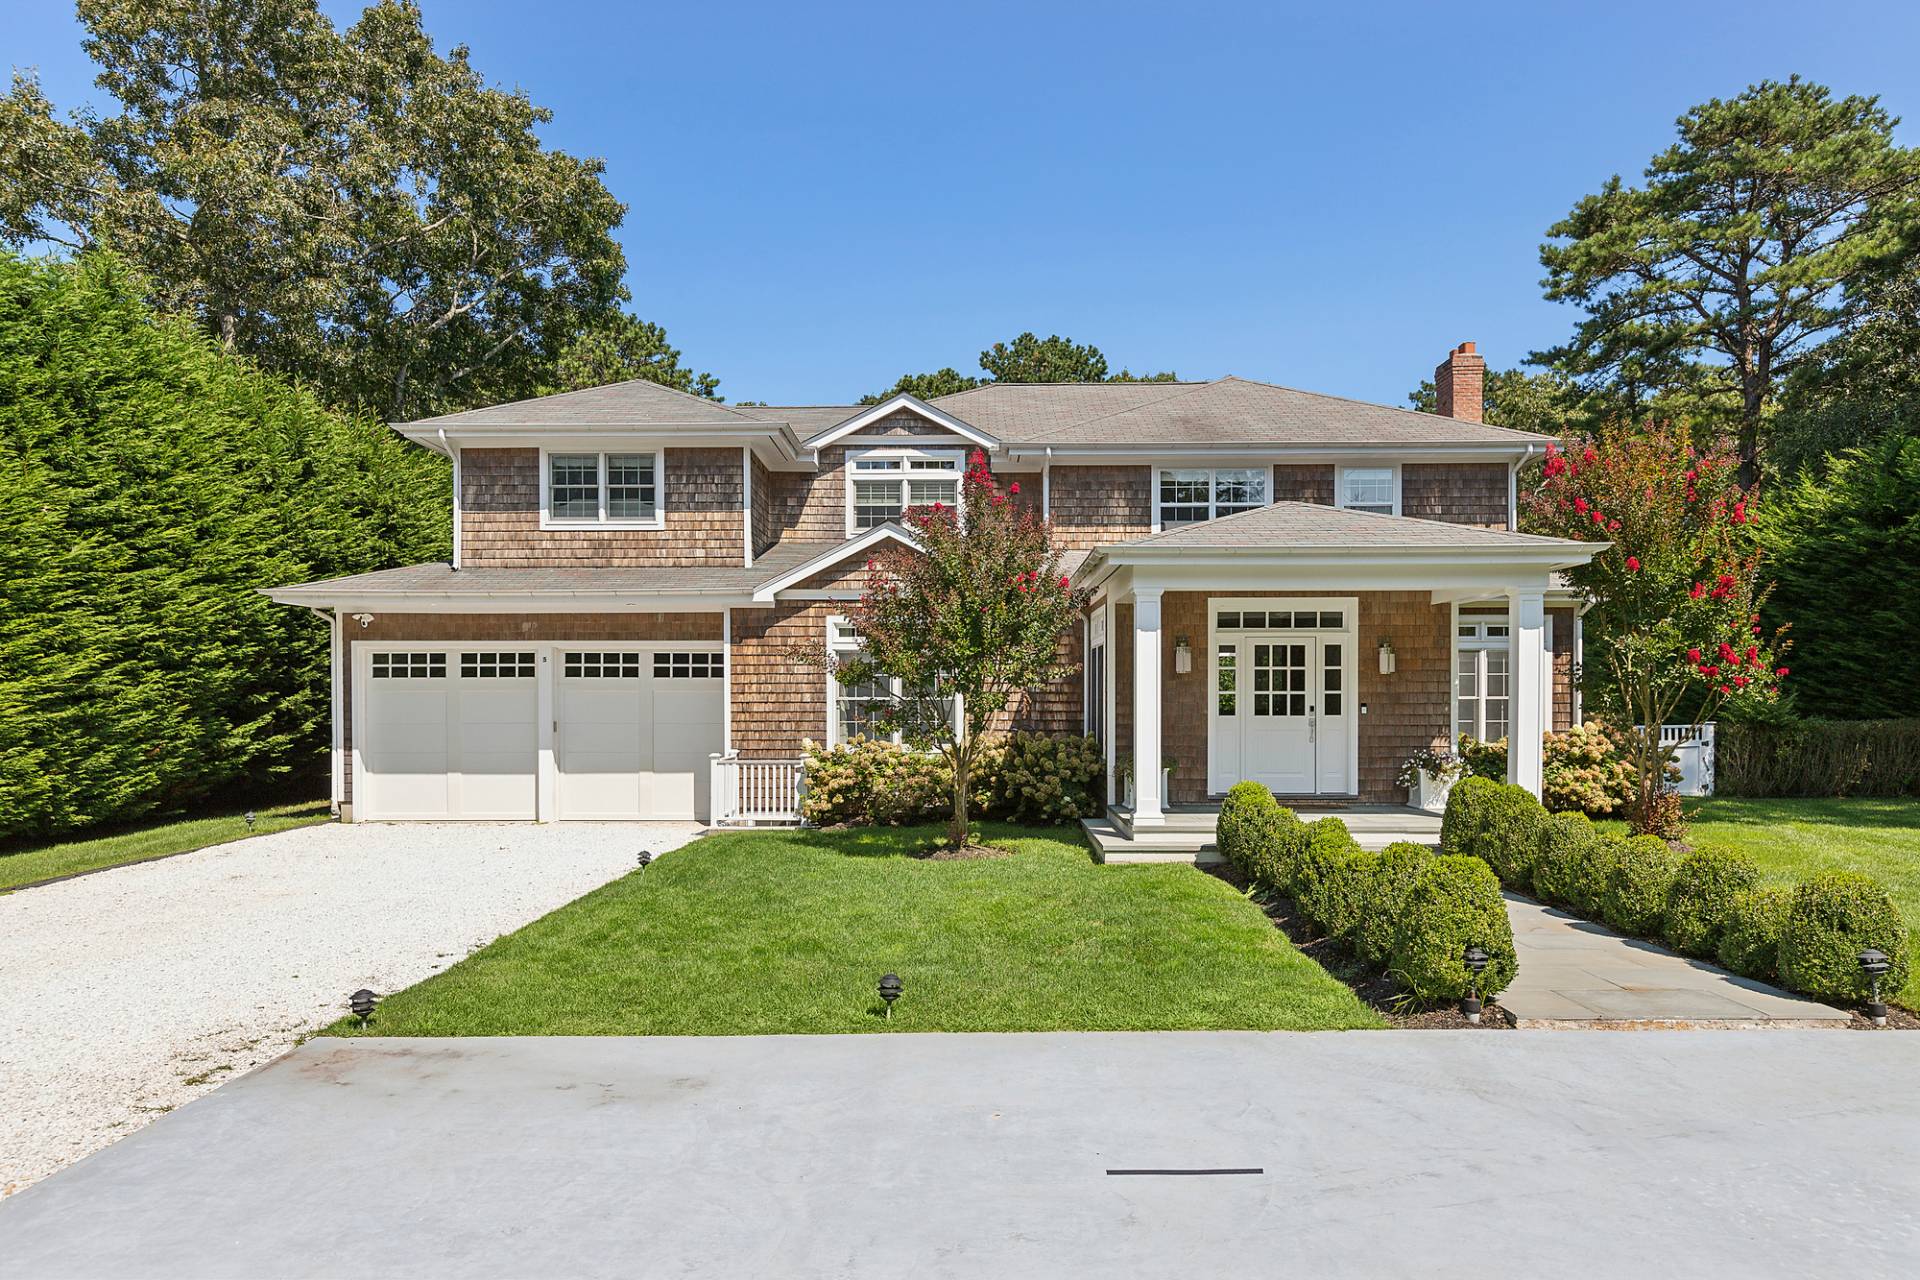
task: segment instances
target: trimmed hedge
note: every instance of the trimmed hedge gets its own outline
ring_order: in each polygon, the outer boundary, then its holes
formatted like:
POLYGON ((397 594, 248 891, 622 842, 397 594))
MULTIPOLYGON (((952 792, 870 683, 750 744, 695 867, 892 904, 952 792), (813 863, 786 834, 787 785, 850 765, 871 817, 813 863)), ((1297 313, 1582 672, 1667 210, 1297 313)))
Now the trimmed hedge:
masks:
POLYGON ((1459 780, 1449 791, 1443 814, 1440 837, 1440 853, 1451 856, 1471 855, 1479 846, 1500 784, 1488 778, 1470 775, 1459 780))
POLYGON ((1408 895, 1414 882, 1436 856, 1431 848, 1416 843, 1401 841, 1390 844, 1376 856, 1370 867, 1371 884, 1366 889, 1372 908, 1361 913, 1353 940, 1355 951, 1363 961, 1378 968, 1390 959, 1397 922, 1404 913, 1408 895))
POLYGON ((1680 860, 1665 841, 1649 834, 1622 840, 1615 838, 1607 842, 1615 847, 1602 902, 1602 915, 1607 924, 1620 932, 1642 937, 1659 937, 1664 920, 1666 906, 1680 860))
POLYGON ((1761 874, 1758 864, 1743 855, 1716 847, 1699 847, 1687 854, 1679 863, 1670 890, 1665 913, 1665 938, 1678 950, 1695 956, 1710 957, 1716 953, 1738 895, 1759 886, 1761 874))
POLYGON ((1771 982, 1778 980, 1779 942, 1785 926, 1790 899, 1787 891, 1771 887, 1760 887, 1736 893, 1731 902, 1716 951, 1716 958, 1720 964, 1736 973, 1757 980, 1771 982))
POLYGON ((1580 884, 1590 875, 1589 864, 1596 855, 1601 836, 1584 813, 1564 812, 1549 815, 1543 820, 1533 868, 1532 888, 1535 896, 1545 901, 1570 905, 1580 884))
POLYGON ((1517 959, 1499 880, 1480 858, 1444 854, 1425 865, 1411 883, 1394 935, 1389 968, 1416 994, 1427 1000, 1458 999, 1468 994, 1470 983, 1483 995, 1504 990, 1517 975, 1517 959), (1475 982, 1463 963, 1467 946, 1476 944, 1489 952, 1490 966, 1475 982))
POLYGON ((1216 841, 1223 860, 1251 879, 1256 879, 1253 870, 1255 852, 1270 836, 1270 830, 1276 821, 1280 806, 1269 789, 1259 783, 1241 782, 1230 789, 1222 803, 1216 824, 1216 841))
POLYGON ((1870 721, 1807 720, 1782 727, 1726 722, 1719 727, 1715 750, 1715 794, 1745 797, 1892 797, 1920 795, 1920 718, 1870 721))
POLYGON ((1488 863, 1504 884, 1524 889, 1531 884, 1531 868, 1540 840, 1540 828, 1546 814, 1526 788, 1479 777, 1464 778, 1450 792, 1442 821, 1441 852, 1449 856, 1475 856, 1488 863))
POLYGON ((1795 989, 1820 998, 1864 1000, 1867 988, 1857 960, 1860 951, 1871 946, 1885 952, 1894 967, 1881 979, 1882 996, 1900 991, 1907 978, 1909 961, 1907 929, 1896 905, 1882 887, 1869 877, 1855 872, 1827 871, 1800 882, 1791 895, 1779 945, 1779 969, 1782 979, 1795 989))
POLYGON ((1366 855, 1340 819, 1328 816, 1308 826, 1306 846, 1297 864, 1294 896, 1303 911, 1332 938, 1344 939, 1351 933, 1366 905, 1362 900, 1368 884, 1358 863, 1366 855))

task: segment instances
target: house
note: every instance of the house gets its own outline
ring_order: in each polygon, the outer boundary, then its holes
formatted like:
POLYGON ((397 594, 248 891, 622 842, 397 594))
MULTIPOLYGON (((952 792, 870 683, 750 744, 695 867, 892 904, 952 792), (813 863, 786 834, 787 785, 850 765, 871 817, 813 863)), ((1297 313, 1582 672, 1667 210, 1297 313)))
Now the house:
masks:
MULTIPOLYGON (((399 432, 453 460, 453 560, 269 590, 273 600, 318 610, 332 622, 335 802, 346 819, 719 819, 790 815, 802 740, 842 741, 863 730, 877 689, 840 686, 795 650, 858 646, 842 615, 860 591, 869 547, 904 535, 905 508, 955 499, 968 451, 984 449, 996 474, 1050 522, 1092 604, 1064 645, 1081 670, 1063 685, 1032 691, 1013 719, 1024 728, 1095 734, 1105 745, 1116 803, 1131 759, 1166 762, 1168 801, 1197 804, 1248 778, 1289 796, 1401 805, 1408 796, 1395 779, 1411 752, 1462 732, 1512 740, 1511 779, 1539 791, 1542 730, 1578 719, 1579 604, 1555 577, 1600 546, 1515 533, 1516 472, 1544 439, 1480 422, 1484 362, 1465 342, 1438 367, 1439 414, 1385 407, 1230 377, 1202 383, 994 384, 925 402, 903 394, 875 406, 728 406, 635 381, 402 424, 399 432)), ((1125 815, 1136 832, 1167 821, 1159 786, 1141 784, 1125 815)))

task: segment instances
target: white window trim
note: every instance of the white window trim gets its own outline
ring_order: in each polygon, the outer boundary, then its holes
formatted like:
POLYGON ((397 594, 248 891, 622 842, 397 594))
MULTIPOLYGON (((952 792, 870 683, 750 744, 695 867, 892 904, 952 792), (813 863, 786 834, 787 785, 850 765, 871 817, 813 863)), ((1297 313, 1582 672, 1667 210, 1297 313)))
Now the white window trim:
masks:
POLYGON ((1385 470, 1391 472, 1392 515, 1399 516, 1403 513, 1402 490, 1402 471, 1400 463, 1368 463, 1340 464, 1335 467, 1334 488, 1334 504, 1337 508, 1348 509, 1346 482, 1348 471, 1372 471, 1385 470))
MULTIPOLYGON (((855 478, 886 479, 891 477, 860 476, 854 464, 859 459, 921 459, 947 461, 953 464, 951 476, 955 483, 955 511, 963 515, 965 510, 961 495, 966 465, 966 451, 962 449, 906 446, 878 446, 869 448, 849 449, 843 459, 845 536, 855 537, 872 530, 859 528, 856 523, 855 478)), ((902 515, 906 509, 906 486, 913 473, 903 467, 899 477, 902 488, 902 515)), ((945 479, 948 473, 939 471, 925 473, 945 479)))
POLYGON ((1224 471, 1255 471, 1264 474, 1266 494, 1259 506, 1273 505, 1275 488, 1273 466, 1268 463, 1244 462, 1222 462, 1187 465, 1154 466, 1151 471, 1149 497, 1152 515, 1152 531, 1157 534, 1165 529, 1162 517, 1161 486, 1163 473, 1173 471, 1208 471, 1209 511, 1208 520, 1217 519, 1217 474, 1224 471))
POLYGON ((1453 630, 1453 657, 1450 680, 1450 694, 1455 743, 1463 732, 1483 742, 1486 718, 1487 663, 1483 655, 1490 651, 1503 651, 1508 655, 1507 688, 1506 692, 1508 736, 1512 727, 1515 678, 1511 623, 1508 615, 1487 613, 1461 614, 1456 607, 1453 630), (1475 700, 1476 725, 1463 724, 1460 720, 1459 668, 1461 656, 1475 654, 1477 696, 1475 700), (1488 625, 1506 628, 1506 635, 1490 636, 1485 632, 1488 625), (1471 637, 1460 635, 1460 628, 1474 626, 1478 634, 1471 637))
POLYGON ((539 527, 544 530, 591 530, 614 529, 663 530, 668 498, 664 448, 609 449, 589 447, 543 447, 540 452, 539 485, 540 492, 539 527), (607 476, 609 454, 650 456, 653 462, 655 495, 654 515, 650 517, 609 517, 606 512, 608 488, 607 476), (551 460, 555 456, 577 456, 590 454, 597 457, 599 516, 595 518, 557 517, 552 514, 551 460))
MULTIPOLYGON (((1358 624, 1359 597, 1229 597, 1208 597, 1206 641, 1207 723, 1206 777, 1210 788, 1215 772, 1215 746, 1220 734, 1215 668, 1222 632, 1217 623, 1220 612, 1279 611, 1340 611, 1343 623, 1337 631, 1313 629, 1299 634, 1336 639, 1342 643, 1342 691, 1349 709, 1342 714, 1348 728, 1347 792, 1323 794, 1358 794, 1360 776, 1358 767, 1359 743, 1366 717, 1366 703, 1361 700, 1359 654, 1363 640, 1358 624)), ((1225 635, 1252 638, 1263 635, 1288 635, 1291 631, 1230 630, 1225 635)))

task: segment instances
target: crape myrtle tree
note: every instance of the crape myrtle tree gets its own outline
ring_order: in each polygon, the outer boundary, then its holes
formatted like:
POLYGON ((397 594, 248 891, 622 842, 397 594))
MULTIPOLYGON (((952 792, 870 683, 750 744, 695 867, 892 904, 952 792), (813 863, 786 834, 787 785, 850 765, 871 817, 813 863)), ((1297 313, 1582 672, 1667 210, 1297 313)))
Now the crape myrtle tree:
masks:
POLYGON ((974 450, 964 479, 959 510, 939 503, 908 511, 903 519, 917 546, 890 543, 868 562, 868 586, 851 615, 864 647, 857 655, 825 659, 841 684, 874 681, 893 692, 874 717, 881 732, 899 732, 910 746, 942 753, 952 769, 952 811, 946 840, 958 849, 968 843, 970 787, 974 770, 995 735, 996 722, 1023 692, 1067 678, 1076 667, 1060 658, 1060 637, 1077 618, 1084 596, 1073 589, 1048 524, 1019 502, 1017 482, 1002 493, 980 450, 974 450))
POLYGON ((1596 659, 1620 720, 1637 781, 1628 814, 1632 831, 1672 837, 1681 831, 1677 799, 1664 785, 1667 753, 1659 741, 1660 726, 1689 707, 1695 727, 1723 709, 1754 712, 1776 699, 1789 668, 1779 664, 1788 646, 1784 625, 1765 635, 1759 615, 1771 587, 1760 580, 1761 550, 1747 493, 1734 482, 1739 456, 1727 445, 1698 450, 1684 427, 1662 426, 1639 432, 1616 431, 1601 439, 1571 436, 1563 451, 1550 443, 1537 485, 1526 496, 1531 531, 1612 544, 1586 565, 1567 571, 1573 585, 1589 598, 1589 669, 1596 659))

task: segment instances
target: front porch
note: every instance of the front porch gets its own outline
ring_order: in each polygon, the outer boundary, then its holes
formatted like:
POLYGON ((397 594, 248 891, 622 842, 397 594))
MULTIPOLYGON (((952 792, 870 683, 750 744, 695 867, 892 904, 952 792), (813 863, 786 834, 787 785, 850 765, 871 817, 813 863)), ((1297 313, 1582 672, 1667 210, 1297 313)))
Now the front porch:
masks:
MULTIPOLYGON (((1220 861, 1216 837, 1219 803, 1175 804, 1164 808, 1159 826, 1136 829, 1133 809, 1111 805, 1105 818, 1082 820, 1082 825, 1099 861, 1106 863, 1184 862, 1206 864, 1220 861)), ((1363 848, 1377 850, 1401 840, 1437 847, 1440 830, 1440 815, 1404 805, 1303 801, 1283 797, 1281 801, 1309 823, 1328 816, 1339 817, 1363 848)))
POLYGON ((1095 551, 1080 575, 1095 591, 1087 622, 1087 724, 1106 746, 1110 812, 1088 832, 1106 858, 1191 858, 1209 853, 1217 799, 1239 781, 1259 782, 1307 817, 1335 811, 1366 843, 1437 839, 1438 817, 1410 807, 1401 769, 1422 748, 1448 748, 1459 731, 1509 740, 1509 780, 1540 794, 1543 739, 1570 684, 1578 622, 1554 575, 1591 554, 1592 546, 1507 532, 1285 502, 1095 551))

